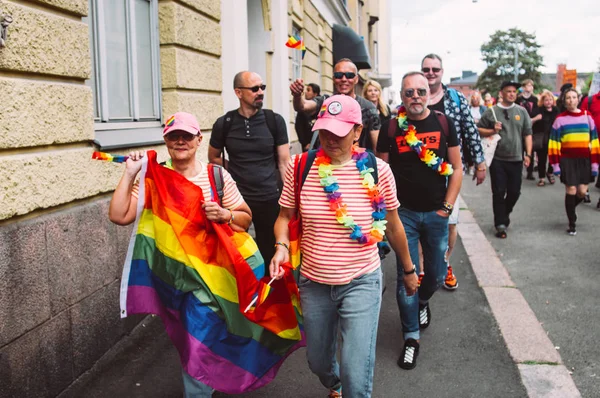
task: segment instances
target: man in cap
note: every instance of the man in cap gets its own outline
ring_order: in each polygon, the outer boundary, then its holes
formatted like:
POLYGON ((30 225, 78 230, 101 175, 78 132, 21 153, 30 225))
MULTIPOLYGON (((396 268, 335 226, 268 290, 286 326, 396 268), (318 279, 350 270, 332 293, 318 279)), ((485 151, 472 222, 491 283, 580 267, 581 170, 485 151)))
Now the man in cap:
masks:
POLYGON ((296 203, 294 188, 295 160, 289 164, 280 201, 281 211, 275 226, 277 249, 270 265, 272 276, 282 277, 280 265, 290 260, 288 248, 290 241, 288 224, 297 211, 301 212, 303 234, 301 243, 302 263, 299 285, 307 343, 307 356, 310 369, 330 391, 329 398, 342 396, 353 397, 370 397, 372 392, 378 319, 381 305, 382 277, 377 245, 385 233, 392 247, 400 258, 399 264, 407 275, 404 282, 407 294, 414 294, 417 286, 417 277, 409 255, 405 234, 397 212, 399 205, 393 176, 388 165, 354 144, 361 134, 362 118, 360 105, 348 95, 334 95, 325 100, 313 130, 318 131, 322 147, 311 164, 299 198, 302 203, 296 203), (344 338, 341 344, 341 364, 337 361, 338 333, 344 338))
MULTIPOLYGON (((358 145, 371 151, 375 149, 378 136, 381 124, 375 105, 371 102, 360 96, 356 95, 355 90, 355 86, 359 80, 357 66, 349 59, 345 58, 339 60, 334 67, 333 80, 336 94, 342 94, 347 95, 355 99, 361 107, 362 121, 363 126, 361 135, 358 140, 358 145)), ((327 96, 318 96, 310 100, 305 100, 302 96, 304 89, 303 79, 298 79, 290 85, 290 89, 293 96, 293 104, 295 111, 313 115, 320 111, 327 96)))
POLYGON ((496 148, 490 168, 490 173, 493 202, 494 223, 496 230, 496 238, 507 238, 507 229, 510 223, 510 215, 520 195, 522 180, 522 172, 523 166, 528 167, 532 159, 532 123, 526 109, 515 104, 520 83, 506 81, 501 84, 502 101, 486 111, 478 123, 479 130, 482 137, 488 137, 498 133, 501 138, 496 148))
POLYGON ((399 260, 397 264, 398 282, 396 294, 401 317, 404 347, 397 364, 403 369, 409 370, 416 367, 420 346, 420 330, 430 326, 431 316, 429 301, 435 292, 444 284, 447 272, 447 261, 445 257, 448 246, 448 219, 454 207, 462 182, 462 165, 457 134, 453 124, 445 114, 428 109, 429 89, 428 80, 422 72, 416 71, 407 73, 402 80, 401 98, 403 103, 398 118, 383 126, 378 141, 377 151, 390 165, 398 187, 397 195, 401 204, 398 213, 405 229, 412 261, 419 266, 419 243, 422 247, 425 272, 416 296, 411 296, 405 288, 407 273, 399 260))
POLYGON ((259 74, 253 72, 243 71, 235 75, 233 84, 235 93, 239 100, 240 107, 217 119, 213 126, 208 152, 208 158, 211 163, 223 164, 223 152, 226 148, 229 158, 225 165, 237 184, 240 191, 252 211, 257 245, 264 259, 270 259, 274 252, 273 226, 279 212, 280 181, 282 181, 285 168, 289 160, 290 154, 286 124, 282 116, 268 109, 263 109, 264 92, 267 88, 259 74))

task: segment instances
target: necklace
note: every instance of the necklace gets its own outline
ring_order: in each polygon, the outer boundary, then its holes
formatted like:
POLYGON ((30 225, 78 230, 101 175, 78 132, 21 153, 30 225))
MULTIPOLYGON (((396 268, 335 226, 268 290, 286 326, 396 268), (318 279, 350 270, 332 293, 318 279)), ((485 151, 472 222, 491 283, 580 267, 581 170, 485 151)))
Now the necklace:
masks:
POLYGON ((397 117, 399 129, 404 133, 406 142, 413 151, 417 154, 421 161, 438 173, 443 176, 449 176, 453 174, 453 170, 452 165, 444 161, 443 158, 438 157, 434 152, 428 149, 426 145, 416 136, 416 126, 408 124, 406 109, 401 106, 397 117))
POLYGON ((367 192, 370 199, 373 210, 372 215, 373 220, 370 233, 364 234, 361 227, 356 224, 352 216, 348 215, 347 210, 347 205, 343 203, 342 193, 339 190, 337 179, 333 174, 334 169, 330 157, 326 155, 323 149, 318 150, 315 162, 318 166, 318 172, 320 179, 320 183, 323 188, 329 202, 330 208, 335 214, 337 222, 352 230, 349 238, 357 241, 362 244, 374 244, 383 240, 387 222, 385 219, 386 211, 386 207, 384 199, 380 194, 377 183, 375 184, 373 175, 374 169, 366 166, 368 159, 368 154, 364 149, 355 145, 352 149, 352 159, 356 161, 356 166, 362 178, 362 185, 367 188, 367 192))

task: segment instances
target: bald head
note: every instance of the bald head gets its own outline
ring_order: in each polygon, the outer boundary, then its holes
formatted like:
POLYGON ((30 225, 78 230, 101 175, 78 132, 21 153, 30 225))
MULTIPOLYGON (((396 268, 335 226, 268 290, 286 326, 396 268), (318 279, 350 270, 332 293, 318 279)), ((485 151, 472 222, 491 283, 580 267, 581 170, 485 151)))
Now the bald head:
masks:
POLYGON ((241 71, 236 74, 233 81, 233 88, 243 87, 247 86, 247 82, 251 80, 262 80, 260 76, 257 73, 248 71, 241 71))

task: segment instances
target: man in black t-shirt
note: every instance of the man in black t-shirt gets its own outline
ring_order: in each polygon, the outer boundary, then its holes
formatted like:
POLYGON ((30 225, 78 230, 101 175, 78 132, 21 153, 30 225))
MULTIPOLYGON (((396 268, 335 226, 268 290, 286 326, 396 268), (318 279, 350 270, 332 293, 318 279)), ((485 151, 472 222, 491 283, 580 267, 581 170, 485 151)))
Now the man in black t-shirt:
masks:
MULTIPOLYGON (((375 104, 355 94, 355 86, 359 81, 358 70, 355 64, 349 59, 344 58, 339 60, 334 67, 333 79, 335 90, 337 94, 349 95, 357 101, 361 107, 363 126, 362 132, 359 138, 358 145, 369 150, 375 150, 377 139, 381 125, 375 104)), ((303 112, 308 115, 316 115, 320 110, 327 96, 318 96, 310 100, 305 100, 302 96, 304 89, 303 79, 297 79, 290 85, 290 89, 293 96, 293 105, 296 112, 303 112)))
POLYGON ((290 158, 289 142, 285 120, 279 114, 273 113, 275 125, 273 130, 269 128, 266 111, 262 110, 265 86, 260 76, 254 72, 243 71, 235 75, 234 82, 234 89, 241 105, 236 112, 231 113, 231 120, 227 120, 226 115, 221 117, 214 123, 209 145, 208 158, 211 163, 223 164, 222 153, 225 148, 228 154, 228 161, 225 166, 237 184, 239 190, 252 212, 252 218, 255 229, 256 243, 267 265, 273 256, 275 243, 273 231, 274 224, 279 212, 278 200, 280 195, 279 181, 283 181, 286 168, 290 158))
POLYGON ((420 329, 428 327, 431 319, 431 313, 428 302, 436 290, 444 284, 447 271, 447 262, 445 258, 448 242, 448 219, 459 192, 462 181, 462 164, 457 134, 453 124, 445 115, 428 109, 429 89, 427 80, 422 72, 410 72, 403 77, 401 95, 404 106, 399 113, 406 112, 407 125, 399 126, 399 119, 393 119, 381 129, 376 150, 384 160, 388 161, 395 177, 401 207, 398 212, 405 229, 412 261, 419 268, 419 242, 423 250, 425 274, 418 291, 418 295, 407 296, 402 281, 405 273, 402 264, 397 259, 398 273, 397 300, 399 306, 405 343, 398 364, 403 369, 415 368, 419 347, 420 329), (427 151, 429 160, 438 158, 449 163, 455 171, 448 177, 441 173, 445 168, 433 168, 419 157, 407 134, 412 125, 416 130, 416 136, 423 144, 421 151, 427 151))

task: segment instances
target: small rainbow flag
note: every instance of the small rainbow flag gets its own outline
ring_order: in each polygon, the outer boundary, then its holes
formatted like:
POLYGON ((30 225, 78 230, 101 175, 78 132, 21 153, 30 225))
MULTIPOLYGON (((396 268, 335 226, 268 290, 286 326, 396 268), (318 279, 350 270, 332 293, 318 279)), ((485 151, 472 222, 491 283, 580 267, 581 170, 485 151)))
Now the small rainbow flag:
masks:
POLYGON ((102 152, 94 151, 92 155, 92 159, 118 163, 123 163, 127 161, 129 157, 130 156, 114 155, 102 152))
POLYGON ((302 51, 302 58, 303 60, 306 52, 306 48, 304 44, 304 42, 302 38, 296 35, 292 36, 289 36, 288 40, 285 45, 290 48, 300 50, 302 51))

